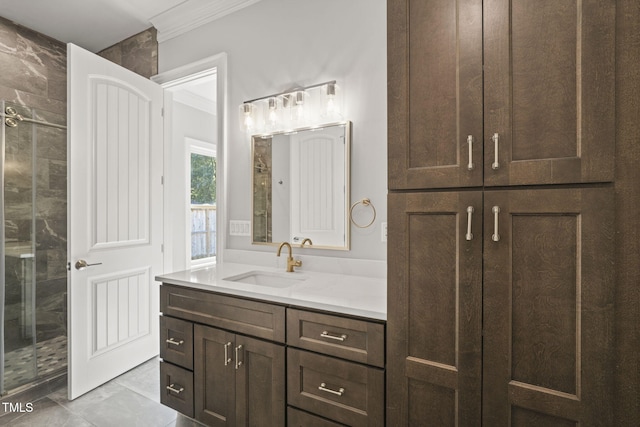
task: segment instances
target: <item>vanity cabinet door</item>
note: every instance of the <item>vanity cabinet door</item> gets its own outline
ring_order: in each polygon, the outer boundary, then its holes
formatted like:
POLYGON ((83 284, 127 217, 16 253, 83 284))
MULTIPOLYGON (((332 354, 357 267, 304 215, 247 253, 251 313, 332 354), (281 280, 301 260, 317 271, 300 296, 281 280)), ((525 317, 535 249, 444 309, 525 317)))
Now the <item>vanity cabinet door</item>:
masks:
POLYGON ((236 418, 238 426, 268 427, 285 425, 285 413, 286 409, 285 394, 285 351, 284 346, 248 337, 237 335, 235 341, 235 347, 239 351, 233 355, 238 358, 238 367, 236 371, 236 418))
POLYGON ((388 2, 388 152, 389 190, 481 186, 483 178, 483 139, 482 0, 394 0, 388 2))
POLYGON ((614 0, 590 1, 540 1, 484 0, 484 145, 484 181, 487 186, 604 182, 613 181, 615 146, 615 52, 616 4, 614 0))
POLYGON ((195 418, 209 426, 214 427, 225 426, 232 427, 237 425, 235 408, 236 404, 235 360, 233 355, 235 335, 219 329, 198 325, 194 325, 194 378, 195 400, 195 418))
POLYGON ((195 418, 209 426, 237 426, 268 427, 285 424, 285 346, 240 335, 233 334, 219 329, 196 324, 194 328, 195 344, 194 352, 195 404, 195 418))
POLYGON ((614 235, 612 227, 614 221, 613 188, 589 188, 585 189, 570 189, 485 191, 484 221, 485 225, 483 315, 483 426, 614 426, 613 413, 613 337, 611 329, 614 317, 615 272, 614 267, 614 235))
POLYGON ((387 353, 387 426, 433 425, 438 426, 477 426, 481 417, 482 283, 482 191, 466 192, 412 193, 392 193, 388 195, 389 217, 389 233, 387 353))

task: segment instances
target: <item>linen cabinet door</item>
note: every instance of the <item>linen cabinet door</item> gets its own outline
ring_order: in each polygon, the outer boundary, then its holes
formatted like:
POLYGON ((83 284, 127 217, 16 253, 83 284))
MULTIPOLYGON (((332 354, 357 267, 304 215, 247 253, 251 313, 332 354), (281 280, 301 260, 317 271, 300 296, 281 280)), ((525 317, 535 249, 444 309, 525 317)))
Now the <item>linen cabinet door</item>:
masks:
POLYGON ((483 177, 482 164, 483 146, 482 63, 482 0, 388 0, 388 50, 388 126, 389 186, 390 190, 481 186, 483 177))
POLYGON ((215 427, 222 426, 236 426, 235 412, 236 398, 234 345, 235 335, 219 329, 198 325, 194 325, 194 378, 195 400, 195 418, 209 426, 215 427))
POLYGON ((234 354, 236 361, 236 415, 237 426, 268 427, 285 425, 286 400, 285 389, 285 353, 284 346, 263 341, 243 336, 237 334, 235 343, 234 354))
POLYGON ((613 394, 612 335, 614 275, 613 260, 613 190, 606 188, 581 189, 485 191, 484 341, 483 349, 483 426, 612 426, 613 394))
POLYGON ((614 179, 615 121, 615 34, 616 0, 587 1, 577 0, 484 0, 484 91, 485 137, 484 181, 486 186, 599 182, 608 182, 614 179))
POLYGON ((388 252, 387 377, 387 426, 414 426, 423 425, 446 426, 477 426, 481 416, 481 384, 482 260, 482 191, 465 192, 409 193, 392 193, 388 195, 389 217, 388 252))

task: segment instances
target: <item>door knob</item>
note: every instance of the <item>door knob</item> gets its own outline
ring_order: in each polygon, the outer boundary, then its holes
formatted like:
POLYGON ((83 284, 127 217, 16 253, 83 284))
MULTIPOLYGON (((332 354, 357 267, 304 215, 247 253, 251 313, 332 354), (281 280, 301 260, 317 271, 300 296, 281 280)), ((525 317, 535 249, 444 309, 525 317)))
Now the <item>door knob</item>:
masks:
POLYGON ((82 270, 85 268, 91 266, 100 265, 103 263, 96 263, 88 264, 86 260, 80 259, 75 263, 75 268, 78 270, 82 270))

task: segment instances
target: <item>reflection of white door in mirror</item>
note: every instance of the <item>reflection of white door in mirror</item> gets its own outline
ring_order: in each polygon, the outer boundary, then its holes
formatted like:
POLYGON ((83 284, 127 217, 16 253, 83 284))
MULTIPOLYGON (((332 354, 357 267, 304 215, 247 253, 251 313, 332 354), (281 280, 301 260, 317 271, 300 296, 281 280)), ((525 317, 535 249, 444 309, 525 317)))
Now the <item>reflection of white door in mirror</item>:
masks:
POLYGON ((349 233, 350 225, 348 218, 351 122, 340 122, 316 128, 301 128, 291 132, 268 135, 256 135, 252 138, 253 146, 253 244, 277 244, 284 241, 299 245, 306 239, 310 239, 306 247, 328 249, 348 250, 350 245, 349 233))
POLYGON ((291 136, 291 162, 290 166, 291 176, 291 207, 290 236, 292 243, 300 243, 306 238, 311 239, 316 246, 344 246, 345 238, 345 225, 344 216, 346 208, 345 201, 346 178, 343 167, 336 166, 345 164, 345 145, 344 129, 340 127, 328 127, 311 132, 302 132, 291 136))

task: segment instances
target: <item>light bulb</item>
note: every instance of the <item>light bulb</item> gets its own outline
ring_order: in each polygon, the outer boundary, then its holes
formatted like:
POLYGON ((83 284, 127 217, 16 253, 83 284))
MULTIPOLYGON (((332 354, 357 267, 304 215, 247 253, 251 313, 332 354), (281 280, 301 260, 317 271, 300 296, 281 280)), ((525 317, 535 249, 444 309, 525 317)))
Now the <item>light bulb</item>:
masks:
POLYGON ((269 98, 268 103, 268 123, 271 127, 275 127, 276 126, 278 121, 277 112, 277 103, 276 98, 271 97, 273 98, 269 98))

